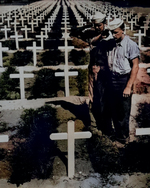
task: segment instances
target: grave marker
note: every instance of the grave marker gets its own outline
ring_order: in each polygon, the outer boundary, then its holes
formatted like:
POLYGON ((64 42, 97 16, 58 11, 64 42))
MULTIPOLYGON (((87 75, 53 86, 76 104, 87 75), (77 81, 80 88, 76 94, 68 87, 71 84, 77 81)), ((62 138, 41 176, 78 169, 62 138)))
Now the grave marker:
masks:
POLYGON ((28 29, 26 24, 25 27, 26 28, 21 28, 21 30, 25 31, 25 39, 28 39, 28 36, 27 31, 31 30, 29 27, 28 29))
POLYGON ((134 36, 138 36, 138 45, 140 49, 141 47, 141 37, 144 36, 144 33, 141 33, 141 30, 139 30, 139 33, 135 33, 134 36))
POLYGON ((8 142, 9 140, 9 139, 8 135, 0 135, 0 143, 8 142))
POLYGON ((37 62, 36 54, 36 50, 42 50, 42 48, 40 47, 36 47, 36 42, 33 42, 33 47, 26 47, 27 50, 32 50, 33 51, 34 65, 35 67, 37 62))
POLYGON ((5 24, 4 28, 1 29, 1 31, 4 31, 5 35, 5 37, 6 41, 8 37, 7 36, 7 31, 10 31, 12 29, 8 28, 7 27, 5 24))
POLYGON ((24 82, 24 78, 33 78, 34 76, 34 74, 24 74, 24 70, 23 67, 19 67, 19 74, 10 74, 10 78, 19 78, 20 80, 20 91, 21 99, 25 99, 25 89, 24 82))
POLYGON ((3 61, 2 52, 4 51, 8 51, 10 49, 7 47, 2 47, 2 43, 0 41, 0 67, 3 67, 3 61))
POLYGON ((16 45, 16 49, 19 50, 19 38, 22 38, 24 36, 22 35, 18 35, 16 31, 15 34, 16 35, 11 35, 10 38, 15 38, 16 45))
POLYGON ((37 38, 41 38, 41 47, 43 50, 44 46, 44 38, 46 38, 46 35, 43 35, 43 32, 41 30, 41 35, 36 35, 37 38))
POLYGON ((150 128, 137 128, 136 131, 136 135, 150 135, 150 128))
POLYGON ((68 120, 67 129, 68 129, 67 133, 53 133, 50 135, 50 139, 53 140, 68 140, 68 177, 71 178, 74 176, 75 168, 75 159, 74 155, 75 151, 74 152, 75 143, 75 139, 79 139, 90 138, 92 136, 91 132, 88 131, 84 132, 74 132, 75 128, 74 125, 74 121, 70 120, 69 122, 68 120))

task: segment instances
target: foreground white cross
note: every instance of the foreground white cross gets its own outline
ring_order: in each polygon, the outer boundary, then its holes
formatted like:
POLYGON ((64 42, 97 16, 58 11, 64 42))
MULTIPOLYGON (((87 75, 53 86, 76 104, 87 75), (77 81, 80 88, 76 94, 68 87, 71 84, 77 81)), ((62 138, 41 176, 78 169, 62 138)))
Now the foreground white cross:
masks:
POLYGON ((74 132, 75 128, 74 127, 74 121, 70 120, 71 121, 68 121, 67 129, 69 130, 67 132, 69 133, 54 133, 50 135, 50 139, 53 140, 68 140, 68 177, 71 178, 74 176, 75 162, 74 155, 75 139, 79 139, 90 138, 92 136, 91 132, 88 131, 84 132, 74 132))
POLYGON ((21 99, 25 99, 25 89, 24 82, 24 78, 33 78, 34 76, 34 74, 24 74, 24 72, 23 67, 19 67, 19 74, 10 74, 10 78, 19 78, 20 80, 20 91, 21 99))
POLYGON ((8 135, 0 135, 0 143, 7 142, 9 141, 9 139, 8 135))

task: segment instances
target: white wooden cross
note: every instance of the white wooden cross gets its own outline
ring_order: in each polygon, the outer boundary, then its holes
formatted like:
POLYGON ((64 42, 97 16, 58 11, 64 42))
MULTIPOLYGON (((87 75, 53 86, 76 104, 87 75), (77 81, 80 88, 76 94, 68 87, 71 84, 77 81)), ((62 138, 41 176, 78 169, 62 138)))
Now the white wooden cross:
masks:
POLYGON ((7 26, 10 27, 10 20, 13 20, 9 17, 5 19, 7 22, 7 26))
POLYGON ((4 31, 5 35, 5 37, 6 41, 8 37, 7 36, 7 31, 10 31, 12 29, 8 28, 7 27, 5 24, 4 28, 1 28, 1 31, 4 31))
POLYGON ((21 28, 21 30, 25 31, 25 39, 28 39, 28 36, 27 31, 30 30, 31 30, 31 28, 27 28, 27 26, 26 24, 24 28, 21 28))
POLYGON ((41 30, 41 35, 36 35, 36 38, 41 38, 41 47, 43 50, 44 46, 44 38, 46 38, 46 35, 43 35, 43 32, 41 30))
POLYGON ((128 27, 126 23, 124 29, 124 34, 126 34, 126 30, 131 28, 129 26, 128 27))
POLYGON ((8 51, 10 49, 7 47, 2 47, 2 43, 0 41, 0 67, 3 67, 3 61, 2 52, 4 51, 8 51))
POLYGON ((139 30, 139 33, 135 33, 134 36, 138 36, 138 45, 140 49, 141 47, 141 37, 144 36, 144 33, 141 33, 141 30, 139 30))
POLYGON ((17 51, 19 48, 19 40, 18 39, 23 37, 23 35, 18 35, 16 31, 15 34, 16 35, 11 35, 10 38, 15 38, 16 46, 17 51))
POLYGON ((35 22, 34 22, 33 18, 30 23, 27 23, 31 25, 31 30, 33 34, 34 32, 34 25, 38 24, 35 22))
POLYGON ((133 23, 135 23, 135 22, 132 18, 130 22, 129 20, 128 23, 131 23, 131 31, 133 31, 133 23))
POLYGON ((45 27, 46 28, 41 28, 41 30, 45 31, 45 35, 47 39, 48 37, 48 32, 49 30, 46 24, 45 27))
POLYGON ((144 36, 146 36, 146 30, 150 27, 148 25, 144 24, 145 25, 140 27, 143 28, 144 28, 144 36))
POLYGON ((68 140, 68 177, 71 178, 74 176, 75 170, 75 159, 74 155, 75 151, 74 152, 75 143, 75 139, 79 139, 90 138, 92 136, 91 132, 88 131, 84 132, 74 132, 75 130, 74 125, 74 121, 70 120, 69 122, 68 120, 67 129, 68 129, 67 133, 53 133, 50 135, 50 139, 53 140, 68 140))
POLYGON ((40 47, 36 47, 36 42, 34 40, 33 45, 33 47, 26 47, 27 50, 33 50, 33 54, 34 62, 34 66, 36 66, 37 61, 36 54, 36 50, 42 50, 42 48, 40 47))
POLYGON ((18 67, 19 69, 19 74, 10 74, 10 78, 19 78, 20 80, 20 91, 21 99, 25 99, 25 89, 24 82, 24 78, 33 78, 34 76, 34 74, 24 74, 24 67, 18 67))
POLYGON ((52 31, 51 30, 51 26, 52 28, 53 23, 49 22, 45 22, 46 25, 47 23, 48 28, 48 32, 52 31))
POLYGON ((20 24, 16 21, 18 20, 13 20, 15 21, 10 23, 14 25, 14 31, 16 34, 17 29, 17 25, 20 24))
POLYGON ((9 141, 9 139, 8 135, 0 135, 0 143, 7 142, 9 141))
POLYGON ((136 135, 150 135, 150 128, 137 128, 136 131, 136 135))
POLYGON ((23 28, 24 26, 24 21, 26 20, 22 15, 21 18, 19 20, 21 21, 22 25, 23 28))
POLYGON ((64 65, 64 72, 55 72, 55 76, 57 77, 61 77, 64 76, 65 78, 65 94, 67 98, 70 94, 69 89, 69 76, 77 76, 78 74, 78 72, 76 71, 70 71, 69 73, 68 69, 68 65, 64 65))

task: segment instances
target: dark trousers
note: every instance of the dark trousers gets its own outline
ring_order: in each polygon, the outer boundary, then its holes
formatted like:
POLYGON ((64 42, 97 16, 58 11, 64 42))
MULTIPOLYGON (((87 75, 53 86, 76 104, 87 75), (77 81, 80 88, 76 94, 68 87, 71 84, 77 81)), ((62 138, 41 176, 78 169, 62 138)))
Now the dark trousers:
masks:
POLYGON ((110 94, 109 91, 109 79, 108 75, 106 71, 100 71, 98 76, 98 80, 95 82, 94 81, 94 85, 93 94, 94 94, 92 106, 91 111, 96 121, 97 128, 102 131, 102 133, 106 134, 107 135, 111 135, 113 130, 112 128, 111 119, 111 115, 109 119, 108 116, 111 114, 110 101, 108 100, 109 96, 108 94, 110 94))
POLYGON ((128 137, 129 137, 129 120, 131 108, 131 95, 128 97, 123 97, 123 92, 125 88, 128 81, 130 74, 122 76, 116 75, 112 75, 111 84, 110 89, 111 89, 108 101, 109 100, 111 108, 111 114, 109 114, 109 118, 111 118, 112 119, 115 130, 116 137, 121 138, 119 139, 124 139, 128 137))

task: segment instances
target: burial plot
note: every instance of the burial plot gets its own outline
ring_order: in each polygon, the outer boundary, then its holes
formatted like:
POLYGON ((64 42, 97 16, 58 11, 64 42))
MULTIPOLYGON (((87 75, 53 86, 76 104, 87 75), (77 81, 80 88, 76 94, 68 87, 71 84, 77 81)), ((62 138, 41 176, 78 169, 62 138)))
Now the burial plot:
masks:
POLYGON ((68 129, 67 133, 53 133, 50 135, 50 139, 53 140, 67 140, 68 144, 68 176, 69 178, 73 178, 75 171, 74 173, 75 165, 75 159, 74 155, 75 151, 74 152, 75 143, 75 139, 79 139, 90 138, 92 136, 91 132, 87 131, 88 132, 74 132, 74 121, 70 120, 67 125, 67 129, 68 129))

